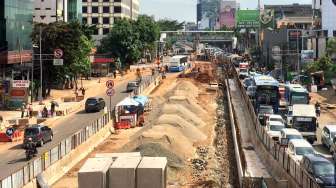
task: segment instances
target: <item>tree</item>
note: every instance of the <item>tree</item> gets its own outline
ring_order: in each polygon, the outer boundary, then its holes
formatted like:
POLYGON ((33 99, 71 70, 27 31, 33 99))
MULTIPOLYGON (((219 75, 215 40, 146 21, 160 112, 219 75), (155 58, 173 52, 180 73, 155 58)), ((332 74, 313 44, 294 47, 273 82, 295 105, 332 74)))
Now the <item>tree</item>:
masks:
POLYGON ((99 48, 99 52, 104 53, 108 53, 112 55, 115 59, 120 58, 121 64, 121 69, 122 69, 130 65, 141 57, 141 46, 140 35, 136 29, 135 22, 130 20, 124 19, 120 19, 115 22, 113 27, 108 35, 101 41, 101 45, 99 48))
MULTIPOLYGON (((64 84, 67 79, 70 78, 77 80, 77 76, 80 74, 85 74, 89 72, 90 66, 89 55, 93 46, 93 42, 88 38, 83 30, 83 26, 78 22, 72 22, 68 23, 62 22, 56 22, 48 24, 35 24, 33 31, 31 36, 34 44, 39 44, 40 28, 42 32, 41 36, 42 40, 42 54, 53 54, 54 49, 58 48, 62 49, 64 53, 63 58, 64 62, 63 66, 54 66, 51 60, 53 55, 43 56, 43 78, 43 95, 44 97, 50 94, 50 90, 52 85, 56 84, 64 84)), ((37 75, 34 77, 38 79, 37 75)))
POLYGON ((329 38, 327 45, 327 52, 328 56, 332 57, 332 56, 336 54, 336 38, 334 37, 330 39, 329 38))
POLYGON ((161 31, 175 31, 182 30, 184 28, 184 24, 186 23, 182 22, 181 23, 176 20, 173 20, 163 19, 158 21, 157 22, 158 26, 161 31))

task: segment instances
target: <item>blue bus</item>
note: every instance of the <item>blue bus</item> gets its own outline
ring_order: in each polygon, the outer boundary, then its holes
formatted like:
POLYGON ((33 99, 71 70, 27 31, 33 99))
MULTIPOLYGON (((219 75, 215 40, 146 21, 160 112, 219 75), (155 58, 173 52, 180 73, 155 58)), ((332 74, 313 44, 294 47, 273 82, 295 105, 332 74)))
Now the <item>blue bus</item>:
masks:
POLYGON ((188 61, 188 56, 182 55, 176 55, 178 56, 173 56, 170 61, 169 64, 169 71, 172 72, 180 72, 184 70, 187 65, 188 61))
POLYGON ((284 97, 286 101, 286 106, 291 106, 295 104, 309 104, 310 100, 309 96, 309 92, 303 86, 299 84, 289 84, 285 86, 285 92, 284 97))
POLYGON ((260 106, 272 106, 274 113, 277 113, 279 110, 279 100, 280 96, 279 91, 279 82, 273 78, 274 77, 263 75, 259 75, 261 76, 256 76, 253 78, 255 87, 256 87, 255 100, 255 106, 258 112, 260 106))

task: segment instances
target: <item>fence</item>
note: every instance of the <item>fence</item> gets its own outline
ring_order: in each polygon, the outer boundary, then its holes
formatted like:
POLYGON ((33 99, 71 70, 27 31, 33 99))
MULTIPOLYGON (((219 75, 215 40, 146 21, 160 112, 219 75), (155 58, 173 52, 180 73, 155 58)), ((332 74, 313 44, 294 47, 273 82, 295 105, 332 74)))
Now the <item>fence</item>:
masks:
POLYGON ((313 177, 304 170, 301 167, 299 162, 295 160, 286 152, 286 148, 281 146, 278 142, 274 141, 267 133, 263 126, 260 125, 257 115, 256 115, 254 107, 251 102, 250 99, 246 93, 244 88, 241 83, 239 79, 236 71, 233 65, 230 65, 227 72, 234 75, 234 79, 240 90, 243 98, 248 108, 251 117, 253 121, 252 124, 260 141, 262 142, 264 146, 268 151, 271 156, 280 164, 287 173, 289 175, 293 178, 300 187, 305 188, 320 188, 320 187, 313 177))
POLYGON ((34 179, 39 174, 56 162, 61 159, 87 140, 93 135, 100 131, 104 127, 113 119, 112 116, 113 113, 108 113, 90 123, 89 125, 75 133, 71 136, 63 140, 54 147, 36 158, 29 162, 24 166, 7 177, 7 178, 0 180, 0 188, 18 188, 22 187, 34 179))

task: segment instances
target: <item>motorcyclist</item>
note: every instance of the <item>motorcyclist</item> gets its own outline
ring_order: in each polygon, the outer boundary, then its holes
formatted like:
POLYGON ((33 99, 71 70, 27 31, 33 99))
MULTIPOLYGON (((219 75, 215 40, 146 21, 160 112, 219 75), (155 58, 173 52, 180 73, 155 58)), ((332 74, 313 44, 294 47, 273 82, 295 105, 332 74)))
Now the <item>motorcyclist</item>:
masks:
POLYGON ((28 141, 26 146, 26 150, 29 150, 27 151, 31 150, 35 153, 33 154, 37 154, 36 143, 33 142, 32 138, 28 138, 28 141))
POLYGON ((321 111, 321 106, 319 102, 316 102, 315 106, 316 112, 316 114, 319 118, 321 111))

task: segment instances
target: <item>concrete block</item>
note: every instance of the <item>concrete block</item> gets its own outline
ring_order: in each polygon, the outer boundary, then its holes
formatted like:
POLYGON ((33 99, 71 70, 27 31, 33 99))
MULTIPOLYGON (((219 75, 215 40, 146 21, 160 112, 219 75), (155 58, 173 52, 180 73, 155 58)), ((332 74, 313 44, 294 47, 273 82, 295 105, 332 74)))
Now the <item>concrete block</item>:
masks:
POLYGON ((81 168, 78 173, 78 182, 79 188, 94 188, 92 187, 99 188, 106 188, 108 185, 108 178, 107 174, 108 170, 112 163, 113 162, 111 158, 89 158, 81 168))
POLYGON ((167 175, 167 159, 164 157, 143 157, 138 167, 137 172, 137 188, 164 188, 166 187, 167 175))
POLYGON ((136 184, 136 169, 139 164, 141 160, 141 157, 118 157, 111 166, 109 170, 109 188, 135 188, 136 184))
POLYGON ((141 157, 141 153, 139 152, 130 152, 128 153, 97 153, 95 156, 95 158, 113 158, 111 159, 115 160, 119 157, 141 157))

